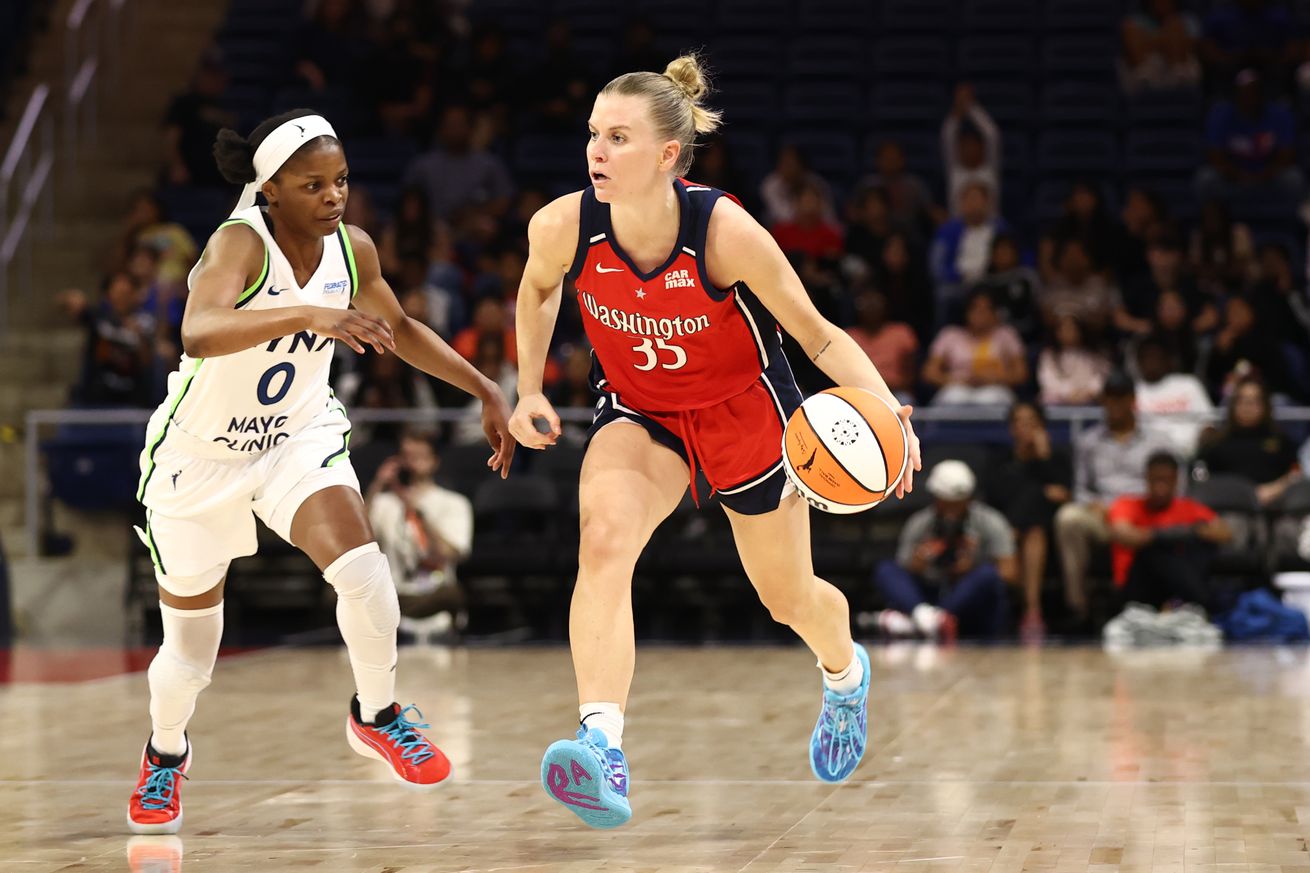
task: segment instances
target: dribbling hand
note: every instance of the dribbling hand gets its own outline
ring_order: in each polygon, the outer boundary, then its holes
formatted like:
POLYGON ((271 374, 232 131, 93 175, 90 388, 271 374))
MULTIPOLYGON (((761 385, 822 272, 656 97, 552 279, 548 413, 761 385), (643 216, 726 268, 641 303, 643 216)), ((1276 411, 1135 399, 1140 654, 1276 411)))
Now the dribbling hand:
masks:
POLYGON ((922 469, 919 440, 913 428, 910 417, 913 412, 913 406, 903 405, 898 408, 897 413, 904 426, 908 442, 910 461, 896 489, 896 497, 903 499, 906 493, 912 492, 914 472, 922 469))
POLYGON ((388 350, 394 351, 395 347, 393 331, 388 323, 381 319, 355 309, 340 310, 321 307, 305 307, 308 311, 306 328, 311 332, 320 336, 326 336, 343 341, 357 353, 364 354, 364 344, 370 345, 378 354, 383 354, 388 350))
POLYGON ((540 450, 555 445, 561 434, 561 427, 559 418, 553 407, 543 394, 538 393, 521 397, 509 423, 510 432, 519 443, 528 448, 540 450), (537 421, 542 421, 549 427, 545 434, 537 429, 537 421))

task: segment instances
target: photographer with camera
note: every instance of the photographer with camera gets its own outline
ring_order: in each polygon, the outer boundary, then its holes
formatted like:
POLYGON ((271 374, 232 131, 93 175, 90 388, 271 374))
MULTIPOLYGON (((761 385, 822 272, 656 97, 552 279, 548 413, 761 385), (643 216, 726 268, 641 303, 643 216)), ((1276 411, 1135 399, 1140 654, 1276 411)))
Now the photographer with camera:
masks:
POLYGON ((1121 496, 1112 503, 1108 511, 1114 580, 1125 600, 1157 606, 1176 599, 1208 608, 1208 567, 1216 546, 1230 540, 1231 533, 1226 523, 1210 508, 1194 500, 1177 495, 1179 462, 1169 451, 1157 451, 1148 458, 1145 471, 1147 490, 1145 495, 1121 496))
POLYGON ((933 467, 925 484, 935 504, 919 511, 908 518, 900 538, 895 560, 882 561, 875 570, 874 582, 890 608, 879 623, 891 632, 915 630, 932 640, 951 641, 959 634, 994 637, 1003 630, 1006 607, 1006 584, 1018 580, 1014 533, 1001 512, 973 500, 976 481, 972 470, 960 460, 943 460, 933 467))
POLYGON ((440 461, 430 436, 408 431, 402 436, 398 454, 383 462, 365 495, 370 521, 382 552, 387 556, 398 592, 401 614, 399 631, 423 642, 462 629, 465 622, 465 596, 455 577, 455 565, 470 553, 473 530, 473 513, 470 501, 462 495, 436 486, 434 479, 440 461))

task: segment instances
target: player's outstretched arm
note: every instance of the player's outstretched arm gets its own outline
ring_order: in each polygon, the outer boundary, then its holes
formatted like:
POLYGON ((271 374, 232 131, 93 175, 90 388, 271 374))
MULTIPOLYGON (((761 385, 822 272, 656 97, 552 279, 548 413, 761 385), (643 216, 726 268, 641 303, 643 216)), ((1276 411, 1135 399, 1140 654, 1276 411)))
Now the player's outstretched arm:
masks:
POLYGON ((510 422, 511 431, 519 442, 528 448, 542 449, 555 444, 561 433, 558 415, 543 393, 544 370, 550 341, 562 300, 562 281, 576 252, 578 237, 580 194, 571 194, 553 201, 535 214, 529 224, 529 255, 517 298, 516 323, 519 368, 518 385, 519 401, 510 422), (544 434, 537 429, 538 420, 546 423, 548 430, 544 434))
POLYGON ((358 310, 381 321, 394 335, 394 350, 406 362, 423 371, 458 387, 482 401, 482 422, 484 433, 494 451, 487 464, 504 478, 508 473, 515 446, 508 424, 511 409, 498 385, 483 375, 426 325, 406 315, 381 272, 377 250, 370 236, 360 228, 350 224, 347 228, 358 275, 358 290, 352 303, 358 310))
POLYGON ((913 472, 921 468, 919 444, 910 421, 912 407, 901 405, 868 357, 848 334, 824 318, 813 305, 801 281, 772 236, 741 207, 727 198, 720 198, 714 208, 707 236, 707 265, 710 276, 720 288, 743 281, 818 367, 839 385, 864 388, 883 397, 900 415, 908 435, 911 462, 897 489, 897 497, 913 489, 913 472))
POLYGON ((181 331, 184 352, 192 358, 214 357, 236 353, 303 330, 343 340, 360 353, 366 343, 379 351, 392 345, 391 329, 385 324, 362 313, 307 306, 290 307, 264 310, 240 310, 235 308, 242 291, 260 280, 264 263, 264 244, 256 232, 245 225, 230 225, 215 232, 203 253, 185 309, 181 331))

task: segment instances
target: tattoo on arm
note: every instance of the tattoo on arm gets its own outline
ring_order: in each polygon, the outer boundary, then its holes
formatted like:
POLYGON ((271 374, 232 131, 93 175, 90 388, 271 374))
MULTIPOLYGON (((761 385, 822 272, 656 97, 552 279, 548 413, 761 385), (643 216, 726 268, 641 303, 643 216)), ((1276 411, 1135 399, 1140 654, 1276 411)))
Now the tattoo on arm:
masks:
POLYGON ((818 358, 826 351, 831 344, 831 340, 829 340, 812 358, 813 361, 817 362, 818 358))

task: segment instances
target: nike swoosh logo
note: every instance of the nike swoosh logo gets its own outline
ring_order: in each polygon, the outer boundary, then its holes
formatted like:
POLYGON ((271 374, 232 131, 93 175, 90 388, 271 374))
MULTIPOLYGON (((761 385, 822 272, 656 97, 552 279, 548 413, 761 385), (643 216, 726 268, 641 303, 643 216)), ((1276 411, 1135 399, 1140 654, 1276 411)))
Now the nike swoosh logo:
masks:
POLYGON ((624 270, 621 268, 605 268, 598 264, 597 263, 596 267, 597 273, 606 273, 621 272, 624 270))
POLYGON ((268 296, 277 296, 281 294, 285 289, 279 289, 271 287, 268 292, 268 296))

